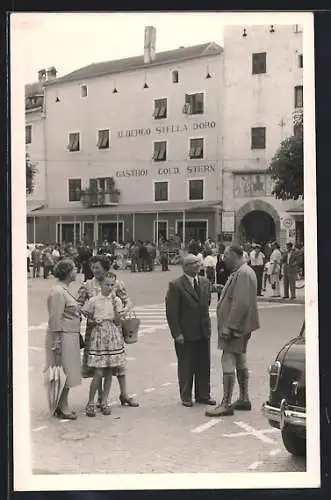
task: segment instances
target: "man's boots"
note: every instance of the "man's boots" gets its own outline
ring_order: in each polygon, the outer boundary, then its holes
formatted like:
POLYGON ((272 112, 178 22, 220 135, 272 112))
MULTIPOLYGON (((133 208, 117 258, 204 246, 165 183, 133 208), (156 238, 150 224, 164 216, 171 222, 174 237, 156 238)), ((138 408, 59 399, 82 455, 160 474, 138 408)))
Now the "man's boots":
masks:
POLYGON ((231 404, 233 391, 235 380, 235 373, 223 373, 223 398, 221 404, 217 406, 213 409, 207 410, 205 413, 206 416, 211 417, 227 416, 235 414, 231 404))
POLYGON ((239 386, 240 391, 240 395, 238 400, 232 405, 233 409, 237 410, 250 411, 251 409, 251 403, 249 399, 248 393, 248 389, 249 373, 247 368, 245 369, 237 369, 237 378, 239 386))

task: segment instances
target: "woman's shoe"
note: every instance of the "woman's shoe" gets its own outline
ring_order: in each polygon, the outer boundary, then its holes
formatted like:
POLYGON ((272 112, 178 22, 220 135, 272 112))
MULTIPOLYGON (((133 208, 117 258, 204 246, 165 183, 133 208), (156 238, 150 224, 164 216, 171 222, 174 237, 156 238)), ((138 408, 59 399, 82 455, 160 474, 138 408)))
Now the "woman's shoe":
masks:
POLYGON ((139 407, 139 403, 135 401, 133 397, 131 397, 125 396, 121 394, 119 398, 122 406, 129 405, 127 406, 134 407, 139 407))
POLYGON ((107 416, 111 415, 111 407, 110 403, 106 402, 108 403, 101 403, 100 408, 103 415, 107 416))
POLYGON ((86 416, 90 417, 94 417, 96 416, 96 412, 94 403, 89 403, 91 404, 87 404, 85 412, 86 412, 86 416))
POLYGON ((54 417, 55 416, 58 418, 69 420, 76 420, 77 418, 77 416, 75 412, 63 411, 60 409, 56 409, 54 413, 54 417))

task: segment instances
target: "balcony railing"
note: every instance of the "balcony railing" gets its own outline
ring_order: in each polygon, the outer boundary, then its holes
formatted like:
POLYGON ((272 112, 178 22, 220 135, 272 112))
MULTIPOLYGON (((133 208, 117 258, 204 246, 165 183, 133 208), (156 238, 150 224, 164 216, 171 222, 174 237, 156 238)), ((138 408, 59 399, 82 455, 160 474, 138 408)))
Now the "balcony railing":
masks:
POLYGON ((120 191, 116 190, 111 191, 107 191, 86 189, 86 190, 81 192, 81 202, 83 206, 88 208, 92 207, 96 207, 113 206, 119 204, 120 195, 120 191))

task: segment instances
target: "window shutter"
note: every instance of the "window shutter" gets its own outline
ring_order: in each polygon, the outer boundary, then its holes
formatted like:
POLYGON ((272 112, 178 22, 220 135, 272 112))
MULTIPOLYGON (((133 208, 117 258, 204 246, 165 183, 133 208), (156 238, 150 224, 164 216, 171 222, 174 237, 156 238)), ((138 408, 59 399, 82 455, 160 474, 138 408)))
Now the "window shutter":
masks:
POLYGON ((202 156, 202 148, 203 147, 200 146, 196 147, 195 152, 195 156, 198 158, 202 156))
POLYGON ((72 149, 74 151, 78 151, 79 149, 79 135, 80 134, 77 133, 73 134, 72 149))

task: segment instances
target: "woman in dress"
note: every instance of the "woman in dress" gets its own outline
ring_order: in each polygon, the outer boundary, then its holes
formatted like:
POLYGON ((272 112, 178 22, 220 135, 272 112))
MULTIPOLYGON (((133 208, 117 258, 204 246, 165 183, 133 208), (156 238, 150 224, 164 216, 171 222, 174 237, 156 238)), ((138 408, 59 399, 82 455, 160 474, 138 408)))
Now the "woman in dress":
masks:
POLYGON ((87 366, 93 370, 93 377, 90 385, 89 400, 86 409, 86 415, 93 418, 96 414, 95 405, 95 394, 103 377, 104 383, 102 399, 100 406, 103 415, 111 415, 111 408, 109 400, 109 395, 112 379, 112 375, 116 375, 120 370, 125 368, 125 358, 124 341, 120 325, 121 314, 124 308, 121 300, 116 295, 114 291, 114 279, 113 272, 105 276, 101 285, 101 294, 90 298, 83 310, 87 313, 87 317, 92 327, 88 348, 86 349, 87 361, 87 366))
MULTIPOLYGON (((91 258, 90 264, 94 277, 83 284, 78 293, 78 302, 83 306, 90 298, 101 294, 101 286, 104 279, 110 268, 110 261, 104 256, 98 255, 91 258)), ((132 397, 128 396, 126 380, 126 368, 123 366, 117 370, 117 377, 120 388, 120 401, 123 406, 127 405, 131 407, 139 407, 138 402, 132 397)), ((113 273, 113 290, 115 294, 122 302, 124 315, 129 311, 132 305, 124 286, 123 282, 118 280, 113 273)), ((93 376, 93 371, 87 364, 89 345, 93 323, 87 321, 85 337, 85 345, 83 359, 82 373, 84 378, 89 378, 93 376)), ((98 387, 98 406, 100 406, 102 401, 103 396, 102 379, 100 379, 98 387)))
POLYGON ((281 256, 280 247, 277 242, 272 242, 272 252, 270 258, 271 267, 270 272, 270 280, 273 292, 273 297, 280 297, 280 284, 281 262, 281 256))
POLYGON ((80 307, 75 299, 68 290, 70 285, 76 278, 76 270, 74 262, 69 259, 63 259, 54 267, 54 275, 57 279, 57 283, 53 287, 48 295, 47 304, 49 318, 45 344, 46 350, 46 371, 49 366, 54 365, 54 353, 57 352, 60 357, 60 362, 66 375, 66 382, 56 409, 54 415, 59 418, 63 418, 73 420, 77 418, 75 412, 69 411, 68 404, 68 397, 70 388, 77 386, 81 384, 81 370, 80 347, 79 337, 80 331, 80 307))

